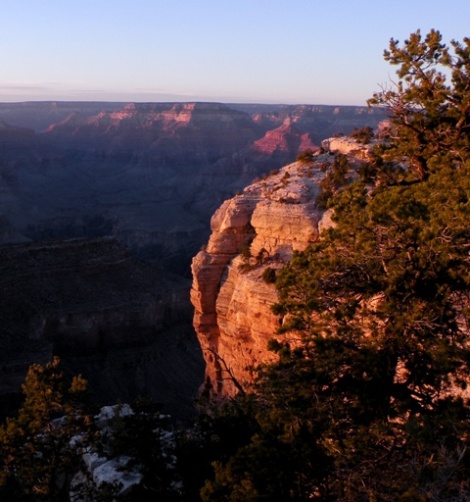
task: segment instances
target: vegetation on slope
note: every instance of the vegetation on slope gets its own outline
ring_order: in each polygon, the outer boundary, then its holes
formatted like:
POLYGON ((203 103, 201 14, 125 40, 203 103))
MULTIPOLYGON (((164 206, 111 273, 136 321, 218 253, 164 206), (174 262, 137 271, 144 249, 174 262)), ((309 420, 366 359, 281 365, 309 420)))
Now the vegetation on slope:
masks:
POLYGON ((69 385, 60 367, 58 358, 54 358, 51 362, 43 366, 38 364, 32 365, 27 374, 23 388, 25 399, 17 417, 7 419, 6 424, 0 428, 0 500, 46 501, 67 500, 70 478, 76 470, 78 462, 77 448, 72 445, 72 438, 80 436, 85 443, 89 443, 91 436, 91 420, 83 405, 83 400, 86 393, 87 383, 81 376, 75 377, 69 385))

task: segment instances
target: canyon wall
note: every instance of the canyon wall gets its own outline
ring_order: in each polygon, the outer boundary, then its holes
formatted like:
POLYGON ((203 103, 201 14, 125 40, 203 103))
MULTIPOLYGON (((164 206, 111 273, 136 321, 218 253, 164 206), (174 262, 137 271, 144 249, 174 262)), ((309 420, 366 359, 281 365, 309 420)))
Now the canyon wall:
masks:
POLYGON ((271 308, 279 298, 270 275, 289 261, 295 251, 304 249, 318 238, 323 229, 333 224, 330 210, 323 211, 316 204, 320 181, 324 178, 326 167, 332 163, 335 154, 340 153, 348 156, 353 168, 348 176, 355 177, 354 167, 367 157, 368 148, 348 139, 338 140, 332 139, 324 143, 325 153, 316 152, 312 160, 292 163, 254 183, 237 196, 224 202, 211 219, 212 232, 206 247, 195 256, 192 263, 193 283, 190 297, 195 309, 194 324, 206 363, 206 377, 203 392, 214 395, 233 395, 240 387, 247 388, 253 379, 253 366, 271 360, 272 354, 268 350, 268 341, 274 337, 282 319, 273 314, 271 308))
MULTIPOLYGON (((165 402, 165 409, 177 417, 189 410, 205 375, 201 350, 193 328, 190 300, 190 260, 210 236, 209 219, 218 206, 258 178, 295 159, 300 150, 319 149, 322 137, 366 125, 375 127, 382 115, 362 107, 258 105, 226 105, 218 103, 37 103, 0 103, 0 409, 6 412, 8 401, 15 402, 28 366, 59 354, 68 371, 86 375, 98 403, 129 401, 141 394, 165 402)), ((268 307, 276 300, 272 285, 259 280, 264 268, 280 266, 290 253, 316 237, 316 211, 312 203, 316 187, 314 166, 309 194, 298 188, 282 174, 271 176, 225 204, 213 221, 214 232, 206 252, 197 259, 207 262, 201 274, 208 276, 192 292, 204 304, 197 322, 206 337, 201 339, 208 360, 217 360, 208 382, 218 390, 239 359, 237 351, 245 357, 246 379, 251 378, 248 366, 265 354, 265 339, 277 322, 268 307), (252 257, 237 258, 246 242, 251 242, 252 257), (220 329, 233 334, 233 343, 219 333, 220 329), (245 285, 234 294, 231 290, 244 281, 245 285), (248 342, 238 343, 237 330, 248 342), (217 301, 212 297, 224 285, 217 301)))
POLYGON ((0 243, 38 241, 84 237, 112 236, 126 244, 136 255, 189 277, 190 260, 210 234, 208 221, 219 205, 249 184, 254 178, 292 161, 301 150, 320 148, 320 138, 338 131, 348 132, 355 127, 367 125, 375 126, 382 116, 363 107, 228 105, 216 103, 0 103, 0 154, 0 243))
POLYGON ((200 349, 191 324, 191 307, 187 295, 188 281, 156 269, 132 256, 123 244, 109 238, 96 238, 0 246, 0 317, 2 327, 0 341, 0 408, 3 414, 16 403, 28 367, 34 363, 44 363, 58 355, 64 367, 70 374, 82 373, 89 382, 92 397, 97 403, 104 404, 133 400, 140 396, 146 396, 164 404, 165 410, 180 419, 192 411, 192 402, 203 379, 203 362, 200 349))

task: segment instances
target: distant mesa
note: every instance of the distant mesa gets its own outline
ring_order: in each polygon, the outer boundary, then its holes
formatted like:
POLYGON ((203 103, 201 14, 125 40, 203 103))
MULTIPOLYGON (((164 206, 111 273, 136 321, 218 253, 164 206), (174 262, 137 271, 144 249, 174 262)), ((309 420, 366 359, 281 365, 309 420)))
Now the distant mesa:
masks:
POLYGON ((266 132, 262 138, 255 141, 253 145, 253 150, 271 156, 278 154, 284 155, 289 154, 293 157, 299 152, 308 149, 317 150, 319 147, 313 143, 309 132, 303 133, 294 126, 290 118, 286 118, 281 126, 266 132))

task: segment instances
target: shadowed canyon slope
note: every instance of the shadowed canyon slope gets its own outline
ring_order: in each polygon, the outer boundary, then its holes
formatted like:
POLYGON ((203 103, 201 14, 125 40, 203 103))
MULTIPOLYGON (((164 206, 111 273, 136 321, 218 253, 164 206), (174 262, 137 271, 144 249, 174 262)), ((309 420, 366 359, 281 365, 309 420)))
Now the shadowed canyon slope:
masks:
POLYGON ((72 374, 82 373, 89 381, 95 401, 107 403, 135 399, 139 396, 147 395, 162 403, 177 416, 183 416, 188 410, 202 380, 203 368, 200 350, 192 330, 187 280, 162 272, 132 256, 122 244, 110 238, 99 238, 0 246, 0 285, 2 333, 0 339, 0 401, 7 404, 8 395, 14 401, 28 367, 35 362, 43 363, 58 355, 64 367, 72 374))
POLYGON ((355 127, 365 125, 375 126, 381 117, 363 107, 344 107, 228 105, 209 103, 158 103, 118 105, 99 104, 27 103, 15 105, 11 104, 0 105, 0 119, 9 124, 0 130, 0 243, 111 235, 125 243, 142 257, 156 261, 179 272, 188 271, 190 259, 209 235, 209 219, 219 205, 260 175, 294 160, 299 151, 319 146, 321 139, 339 131, 347 133, 355 127), (29 107, 31 126, 43 126, 34 132, 27 129, 29 107), (47 119, 54 119, 47 127, 47 119))

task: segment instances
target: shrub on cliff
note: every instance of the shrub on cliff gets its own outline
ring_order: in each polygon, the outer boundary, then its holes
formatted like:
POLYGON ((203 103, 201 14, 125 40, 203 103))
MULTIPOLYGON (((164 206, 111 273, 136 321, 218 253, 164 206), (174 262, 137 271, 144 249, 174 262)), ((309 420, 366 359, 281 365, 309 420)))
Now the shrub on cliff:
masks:
POLYGON ((325 209, 328 207, 331 200, 341 187, 345 185, 347 181, 347 172, 350 167, 346 156, 341 154, 336 156, 331 166, 328 167, 325 176, 319 184, 320 192, 315 200, 319 208, 325 209))
POLYGON ((16 417, 7 419, 5 425, 0 428, 0 501, 56 502, 73 500, 106 501, 158 500, 169 502, 181 501, 183 497, 181 479, 177 473, 176 440, 167 416, 160 414, 160 406, 143 399, 137 400, 132 406, 122 405, 104 407, 98 415, 93 416, 86 411, 86 381, 80 376, 68 381, 60 367, 59 359, 55 358, 45 365, 35 364, 30 367, 23 386, 25 400, 16 417), (88 455, 88 464, 84 459, 84 454, 88 455))
POLYGON ((312 161, 314 157, 314 151, 311 149, 306 149, 298 154, 296 160, 303 163, 308 163, 312 161))
POLYGON ((357 128, 352 131, 350 135, 350 136, 358 142, 363 144, 367 144, 371 142, 369 141, 374 137, 374 133, 372 128, 367 126, 368 127, 357 128))
POLYGON ((265 282, 269 284, 274 284, 276 281, 276 270, 271 267, 267 267, 263 272, 262 277, 265 282))

